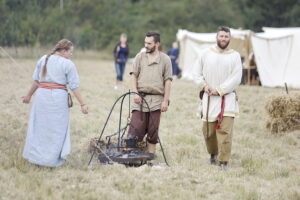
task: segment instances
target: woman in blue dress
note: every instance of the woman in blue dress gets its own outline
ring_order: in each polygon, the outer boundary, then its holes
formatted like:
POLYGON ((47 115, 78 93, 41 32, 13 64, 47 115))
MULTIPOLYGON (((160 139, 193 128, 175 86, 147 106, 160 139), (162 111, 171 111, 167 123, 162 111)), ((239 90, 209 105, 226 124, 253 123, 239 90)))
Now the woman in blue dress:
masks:
POLYGON ((122 83, 123 79, 123 75, 125 70, 125 66, 128 58, 129 52, 129 47, 127 41, 127 35, 123 33, 124 34, 121 34, 119 42, 116 45, 113 52, 114 54, 115 63, 115 67, 117 75, 117 80, 116 84, 114 88, 118 90, 118 86, 122 83))
POLYGON ((71 89, 74 95, 80 104, 82 113, 87 114, 88 112, 88 106, 84 103, 79 90, 79 77, 75 65, 70 59, 73 49, 73 44, 68 40, 64 39, 58 42, 51 53, 40 58, 33 75, 34 80, 31 87, 26 96, 23 97, 23 103, 28 104, 33 94, 36 93, 32 107, 29 121, 26 140, 23 153, 23 157, 31 163, 43 166, 52 167, 57 167, 62 165, 65 161, 66 157, 71 151, 70 136, 69 113, 67 85, 71 89))

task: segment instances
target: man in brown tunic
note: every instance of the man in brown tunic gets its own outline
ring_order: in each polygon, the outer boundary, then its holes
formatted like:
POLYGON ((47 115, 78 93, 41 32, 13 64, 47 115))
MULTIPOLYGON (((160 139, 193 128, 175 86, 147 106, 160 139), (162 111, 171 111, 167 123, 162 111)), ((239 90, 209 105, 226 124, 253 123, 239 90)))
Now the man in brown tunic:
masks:
POLYGON ((145 39, 145 46, 146 52, 141 52, 136 55, 131 72, 131 83, 133 92, 136 92, 140 94, 144 97, 145 101, 138 95, 134 95, 134 101, 132 107, 132 113, 131 124, 128 133, 128 137, 136 137, 141 142, 147 133, 148 151, 150 153, 155 153, 156 145, 158 142, 158 134, 161 112, 165 112, 168 110, 172 76, 172 65, 169 56, 158 50, 160 43, 160 34, 155 32, 147 32, 145 39))

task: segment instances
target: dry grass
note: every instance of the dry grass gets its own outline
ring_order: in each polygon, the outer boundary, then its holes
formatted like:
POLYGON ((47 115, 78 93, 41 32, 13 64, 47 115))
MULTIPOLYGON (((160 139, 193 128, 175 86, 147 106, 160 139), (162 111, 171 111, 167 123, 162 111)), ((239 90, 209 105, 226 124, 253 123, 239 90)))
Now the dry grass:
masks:
MULTIPOLYGON (((285 199, 300 200, 300 132, 296 131, 282 135, 271 135, 265 128, 266 113, 264 107, 266 95, 283 93, 283 89, 241 86, 238 90, 240 102, 241 116, 235 122, 232 157, 229 171, 225 172, 214 166, 209 165, 205 146, 201 131, 201 122, 197 115, 198 104, 197 89, 192 82, 181 80, 174 80, 171 101, 171 106, 168 112, 162 115, 160 134, 171 167, 153 167, 127 168, 121 165, 99 166, 95 160, 89 168, 87 165, 90 155, 87 151, 90 139, 98 136, 102 128, 112 104, 120 94, 126 91, 129 85, 129 76, 125 77, 124 89, 116 91, 112 89, 114 84, 114 69, 112 61, 75 59, 81 78, 81 91, 90 109, 90 115, 81 115, 77 101, 71 112, 71 128, 72 152, 64 166, 54 169, 33 166, 21 158, 29 115, 30 105, 22 105, 20 97, 26 93, 31 83, 31 77, 36 61, 32 59, 17 60, 18 66, 4 57, 0 61, 0 90, 1 94, 0 101, 1 114, 0 119, 0 200, 13 199, 103 199, 129 199, 133 200, 142 199, 236 199, 285 199)), ((107 134, 116 131, 117 114, 115 114, 107 129, 107 134)), ((159 150, 158 155, 158 162, 164 162, 159 150)))
POLYGON ((283 132, 295 130, 300 130, 300 95, 299 90, 298 92, 290 93, 288 96, 287 94, 281 95, 274 95, 268 98, 267 102, 265 107, 269 118, 266 125, 267 129, 271 131, 272 133, 276 134, 280 132, 283 132))

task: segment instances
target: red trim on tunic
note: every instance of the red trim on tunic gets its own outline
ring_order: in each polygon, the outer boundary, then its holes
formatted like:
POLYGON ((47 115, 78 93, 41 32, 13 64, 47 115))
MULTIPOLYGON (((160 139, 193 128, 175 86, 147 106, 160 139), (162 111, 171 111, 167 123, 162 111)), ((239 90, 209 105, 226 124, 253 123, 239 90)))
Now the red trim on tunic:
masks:
POLYGON ((218 113, 217 122, 218 122, 216 126, 216 130, 219 130, 221 125, 221 123, 223 119, 224 110, 225 106, 225 96, 222 96, 221 106, 221 110, 219 114, 218 113))

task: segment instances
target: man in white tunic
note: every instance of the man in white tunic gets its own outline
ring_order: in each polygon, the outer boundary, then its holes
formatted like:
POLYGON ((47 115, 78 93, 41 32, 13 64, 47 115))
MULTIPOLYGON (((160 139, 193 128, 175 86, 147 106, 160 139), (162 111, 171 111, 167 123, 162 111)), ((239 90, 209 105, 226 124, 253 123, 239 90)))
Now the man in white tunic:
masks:
POLYGON ((233 50, 228 48, 231 36, 230 33, 230 29, 226 27, 219 27, 217 33, 216 39, 218 44, 207 49, 203 54, 200 61, 200 71, 197 77, 197 82, 200 83, 200 88, 204 93, 202 101, 203 121, 203 132, 208 153, 211 155, 211 164, 217 164, 217 160, 222 169, 227 169, 227 164, 230 158, 231 151, 233 126, 234 118, 238 116, 239 110, 235 90, 241 82, 242 72, 242 66, 240 54, 233 50))

